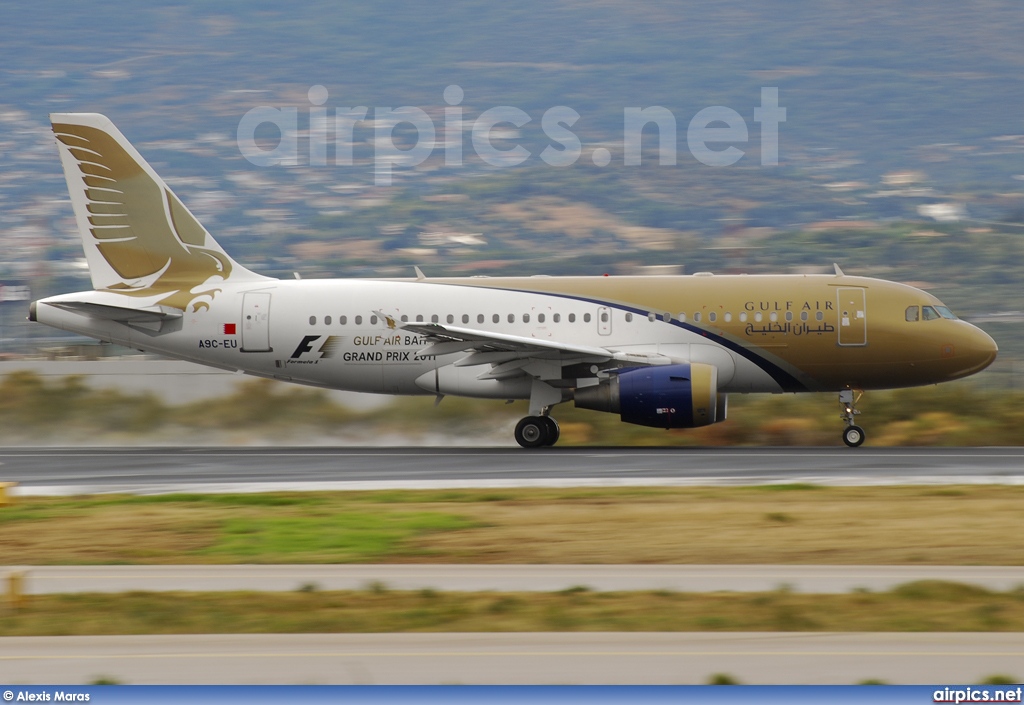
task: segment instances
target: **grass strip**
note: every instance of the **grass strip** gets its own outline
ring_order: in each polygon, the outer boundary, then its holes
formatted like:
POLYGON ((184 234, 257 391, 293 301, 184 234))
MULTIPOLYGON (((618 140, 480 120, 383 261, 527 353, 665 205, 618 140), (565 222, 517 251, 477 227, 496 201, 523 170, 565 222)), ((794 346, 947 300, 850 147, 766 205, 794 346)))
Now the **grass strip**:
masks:
POLYGON ((22 608, 0 607, 0 636, 251 633, 487 632, 582 631, 1020 631, 1024 630, 1024 589, 996 593, 972 586, 939 581, 917 581, 880 593, 858 591, 842 595, 797 594, 784 590, 761 593, 687 593, 667 591, 596 592, 580 587, 553 593, 455 593, 430 590, 392 591, 377 582, 360 591, 320 591, 312 584, 290 593, 236 592, 229 593, 143 592, 31 596, 22 608))
POLYGON ((310 563, 599 564, 733 564, 1024 565, 1024 533, 1019 529, 1024 486, 826 487, 798 484, 753 487, 516 489, 247 494, 231 495, 102 496, 73 498, 25 498, 0 509, 0 565, 310 563))

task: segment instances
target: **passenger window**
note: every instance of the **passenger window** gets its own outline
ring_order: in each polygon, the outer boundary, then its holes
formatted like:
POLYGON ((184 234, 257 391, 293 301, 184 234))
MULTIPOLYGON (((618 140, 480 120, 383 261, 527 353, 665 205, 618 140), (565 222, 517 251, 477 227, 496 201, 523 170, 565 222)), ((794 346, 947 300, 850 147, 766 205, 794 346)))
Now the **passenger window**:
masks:
POLYGON ((482 325, 485 321, 485 316, 482 314, 478 314, 477 319, 477 323, 482 325))
POLYGON ((715 322, 717 318, 716 312, 709 312, 709 314, 708 318, 709 322, 715 322))
POLYGON ((541 313, 539 313, 537 319, 539 323, 544 323, 545 321, 545 314, 541 313))
POLYGON ((771 322, 775 322, 778 320, 778 316, 777 312, 772 312, 770 313, 769 318, 771 322))
POLYGON ((328 315, 324 317, 324 321, 325 325, 330 325, 332 321, 332 317, 328 315))
POLYGON ((823 321, 824 315, 822 311, 818 311, 815 315, 815 319, 818 321, 823 321))
POLYGON ((316 324, 317 319, 316 316, 310 316, 309 319, 309 323, 311 326, 316 324))
POLYGON ((922 306, 922 316, 923 320, 935 320, 941 317, 937 311, 933 307, 929 306, 922 306))
POLYGON ((917 306, 911 306, 906 309, 905 320, 909 322, 915 322, 919 320, 920 316, 919 307, 917 306))
POLYGON ((809 318, 808 313, 807 311, 802 311, 800 316, 801 320, 806 322, 809 318))
POLYGON ((742 322, 746 322, 748 317, 747 313, 745 312, 741 312, 740 317, 740 321, 742 322))
POLYGON ((417 315, 416 317, 416 321, 417 323, 421 323, 424 322, 424 318, 423 315, 417 315))
POLYGON ((656 318, 656 314, 653 312, 649 312, 648 315, 648 319, 650 322, 654 322, 656 318))
POLYGON ((555 313, 554 315, 553 313, 552 319, 554 323, 559 323, 560 321, 560 315, 559 313, 555 313))
POLYGON ((436 313, 431 316, 431 322, 435 324, 439 323, 439 317, 436 313))
POLYGON ((763 314, 760 312, 756 312, 754 318, 756 323, 757 322, 761 322, 763 319, 763 314))
POLYGON ((510 313, 509 315, 508 313, 508 322, 510 323, 514 323, 515 321, 515 315, 510 313))
POLYGON ((625 321, 628 322, 632 322, 633 318, 633 314, 628 312, 625 315, 625 321))
POLYGON ((464 324, 468 324, 470 319, 468 315, 463 313, 462 318, 462 323, 464 324))
POLYGON ((377 317, 378 316, 374 315, 370 317, 370 324, 372 325, 376 325, 378 321, 377 317))
POLYGON ((731 322, 732 318, 732 314, 730 312, 726 312, 724 315, 724 319, 726 323, 731 322))
POLYGON ((343 315, 339 317, 339 324, 342 325, 346 325, 347 323, 347 316, 343 315))
POLYGON ((401 318, 401 322, 405 323, 408 322, 408 315, 402 315, 401 318))
POLYGON ((678 314, 678 318, 679 322, 681 322, 685 323, 687 319, 686 314, 682 312, 678 314))
POLYGON ((500 315, 498 314, 493 314, 492 318, 492 322, 496 324, 500 322, 500 315))
POLYGON ((523 315, 522 319, 524 323, 529 323, 530 319, 530 314, 527 313, 523 315))
POLYGON ((602 312, 600 315, 600 319, 602 323, 607 323, 609 318, 609 316, 607 312, 602 312))
POLYGON ((568 322, 573 323, 576 321, 576 317, 575 313, 570 313, 568 316, 568 322))
POLYGON ((693 320, 696 322, 701 322, 702 318, 702 316, 701 312, 695 312, 693 316, 693 320))
POLYGON ((587 323, 591 322, 591 314, 589 313, 585 313, 583 317, 583 321, 587 323))
POLYGON ((446 318, 446 323, 450 324, 454 323, 454 317, 452 314, 448 314, 446 318))
POLYGON ((362 317, 361 315, 357 315, 354 320, 355 324, 357 325, 361 325, 362 323, 362 317))

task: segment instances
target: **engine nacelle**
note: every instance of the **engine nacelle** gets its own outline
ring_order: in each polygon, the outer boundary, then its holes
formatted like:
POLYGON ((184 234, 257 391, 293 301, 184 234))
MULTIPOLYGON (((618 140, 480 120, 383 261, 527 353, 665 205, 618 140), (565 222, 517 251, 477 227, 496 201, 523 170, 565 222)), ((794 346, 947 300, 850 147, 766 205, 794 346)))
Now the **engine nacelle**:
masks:
POLYGON ((716 366, 698 363, 625 369, 593 386, 576 388, 575 407, 620 414, 622 422, 661 428, 687 428, 698 427, 725 420, 727 399, 717 391, 717 370, 716 366))

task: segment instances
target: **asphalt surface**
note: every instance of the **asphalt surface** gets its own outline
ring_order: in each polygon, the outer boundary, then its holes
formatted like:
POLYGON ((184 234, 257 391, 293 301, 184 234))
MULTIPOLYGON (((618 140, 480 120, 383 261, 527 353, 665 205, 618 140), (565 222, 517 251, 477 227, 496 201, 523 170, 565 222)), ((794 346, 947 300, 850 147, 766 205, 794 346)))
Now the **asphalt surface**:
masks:
POLYGON ((435 589, 445 591, 554 591, 583 586, 599 591, 668 590, 687 592, 739 591, 771 591, 782 587, 802 593, 845 593, 861 588, 880 592, 911 581, 933 579, 972 584, 1000 592, 1024 585, 1024 567, 898 566, 723 565, 400 565, 364 564, 360 565, 268 565, 40 566, 28 568, 0 567, 0 577, 18 571, 24 576, 24 591, 31 594, 55 593, 149 591, 226 591, 231 590, 288 591, 311 585, 327 590, 361 590, 376 582, 397 590, 435 589))
POLYGON ((1021 677, 1024 666, 1024 634, 1014 633, 613 633, 457 633, 48 637, 0 637, 0 683, 87 683, 102 675, 130 684, 702 684, 714 673, 727 673, 747 684, 853 684, 869 678, 897 684, 975 683, 995 673, 1021 677))
MULTIPOLYGON (((594 633, 438 634, 222 635, 0 638, 0 683, 86 683, 102 675, 133 683, 703 683, 714 673, 728 673, 746 683, 855 683, 868 678, 895 683, 976 682, 993 673, 1023 677, 1024 634, 594 633)), ((763 449, 551 449, 534 453, 516 449, 364 448, 153 449, 7 449, 0 452, 0 481, 18 482, 15 494, 135 493, 462 487, 750 484, 800 482, 832 485, 986 483, 1024 483, 1024 449, 767 448, 763 449)), ((670 589, 773 589, 785 584, 802 591, 826 592, 829 579, 841 586, 880 589, 909 577, 894 570, 977 571, 975 575, 941 573, 930 576, 961 581, 996 580, 995 590, 1021 582, 1015 569, 894 567, 864 567, 692 566, 696 574, 645 576, 670 589)), ((333 588, 335 580, 382 581, 396 588, 426 582, 445 590, 438 573, 417 575, 406 566, 379 568, 372 575, 329 576, 324 568, 261 566, 263 589, 293 589, 309 581, 333 588)), ((624 589, 645 575, 634 566, 607 567, 604 577, 578 572, 579 566, 545 566, 552 571, 534 590, 588 584, 597 589, 624 589)), ((93 576, 28 573, 28 591, 57 589, 61 580, 120 590, 115 583, 146 572, 134 567, 93 566, 93 576)), ((180 579, 226 585, 244 577, 211 565, 215 575, 183 576, 194 567, 154 567, 179 573, 163 576, 165 587, 180 579)), ((504 584, 487 566, 453 566, 468 573, 455 577, 467 590, 504 584)))
POLYGON ((557 448, 537 451, 501 448, 274 448, 7 449, 0 451, 0 481, 18 482, 16 492, 24 494, 69 494, 111 492, 153 493, 191 491, 238 491, 483 487, 743 484, 802 482, 834 485, 943 483, 1024 484, 1024 448, 772 448, 656 449, 634 448, 582 449, 557 448))

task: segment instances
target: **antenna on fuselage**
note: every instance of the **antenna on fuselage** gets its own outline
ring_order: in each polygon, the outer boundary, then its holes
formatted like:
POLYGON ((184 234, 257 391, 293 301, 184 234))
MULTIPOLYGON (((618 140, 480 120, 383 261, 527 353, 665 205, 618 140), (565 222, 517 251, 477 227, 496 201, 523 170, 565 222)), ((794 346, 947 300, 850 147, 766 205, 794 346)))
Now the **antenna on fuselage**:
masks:
POLYGON ((844 272, 841 270, 840 266, 836 263, 834 263, 835 276, 839 277, 844 276, 844 272))
POLYGON ((414 265, 414 269, 416 276, 416 281, 422 281, 426 279, 426 277, 422 271, 418 266, 414 265))

